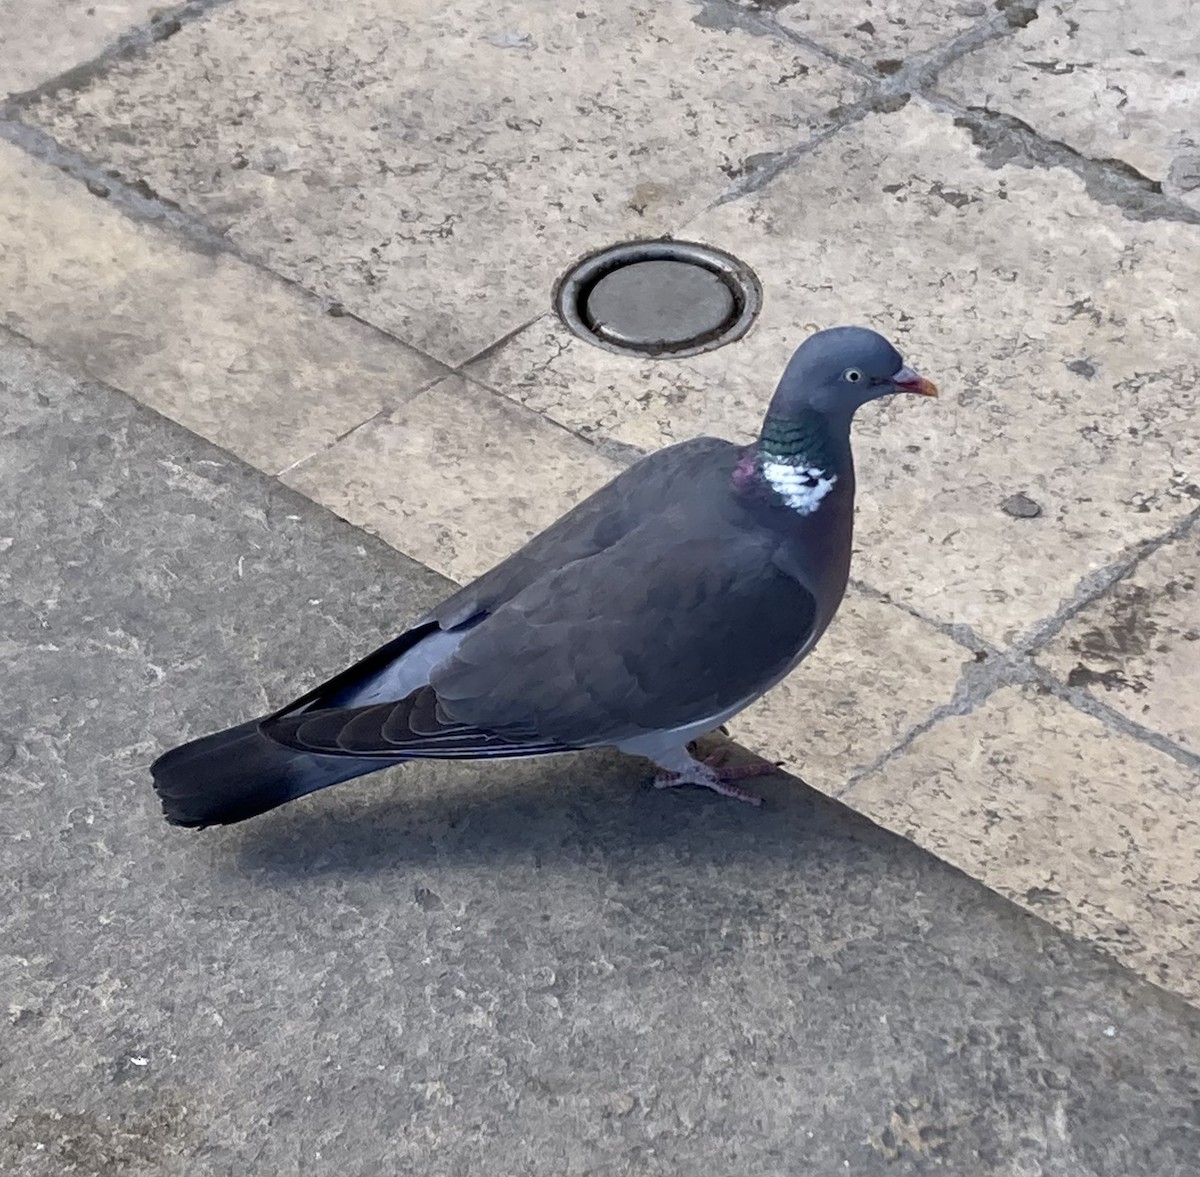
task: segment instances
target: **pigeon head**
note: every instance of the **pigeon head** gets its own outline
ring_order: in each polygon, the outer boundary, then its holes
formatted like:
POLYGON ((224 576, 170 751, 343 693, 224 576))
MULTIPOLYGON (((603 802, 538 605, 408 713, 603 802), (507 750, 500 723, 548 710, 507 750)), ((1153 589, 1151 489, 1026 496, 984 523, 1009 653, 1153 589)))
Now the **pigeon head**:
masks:
POLYGON ((780 504, 803 516, 813 514, 836 488, 852 493, 853 473, 849 437, 851 419, 860 406, 879 397, 904 392, 936 397, 936 386, 907 366, 898 351, 881 335, 862 327, 839 327, 812 335, 794 353, 773 396, 758 442, 745 453, 734 473, 734 484, 739 493, 780 504))
POLYGON ((862 327, 838 327, 815 333, 796 350, 783 375, 770 406, 768 417, 805 416, 814 410, 835 420, 849 420, 857 409, 867 402, 883 396, 904 392, 935 396, 937 387, 907 366, 898 351, 880 334, 862 327))

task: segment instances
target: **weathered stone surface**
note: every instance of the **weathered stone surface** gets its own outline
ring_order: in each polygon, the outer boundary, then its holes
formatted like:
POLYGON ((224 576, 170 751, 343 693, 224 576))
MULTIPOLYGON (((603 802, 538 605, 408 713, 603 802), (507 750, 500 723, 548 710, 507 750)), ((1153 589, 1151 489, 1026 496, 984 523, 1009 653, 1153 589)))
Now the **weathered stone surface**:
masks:
POLYGON ((1194 773, 1152 747, 1117 733, 1052 697, 1005 687, 971 715, 943 720, 917 739, 908 750, 856 784, 844 799, 859 811, 935 853, 1059 927, 1097 943, 1148 978, 1200 1004, 1200 806, 1194 773))
POLYGON ((1038 18, 1009 39, 998 40, 950 65, 939 77, 937 86, 960 101, 1017 116, 1047 138, 1063 142, 1090 158, 1119 160, 1164 186, 1167 192, 1200 210, 1200 21, 1194 0, 1166 0, 1150 10, 1134 4, 1112 4, 1097 0, 1079 0, 1075 3, 1040 6, 1038 18))
POLYGON ((622 469, 599 455, 592 446, 536 414, 460 377, 451 377, 392 412, 378 417, 283 476, 285 481, 352 522, 384 538, 396 549, 463 583, 484 572, 622 469))
POLYGON ((145 403, 271 473, 322 448, 374 413, 419 391, 444 371, 435 362, 347 317, 334 318, 286 282, 229 256, 199 253, 156 227, 137 223, 49 165, 35 161, 10 143, 0 142, 0 320, 87 372, 129 392, 145 403))
POLYGON ((700 26, 690 4, 579 8, 470 0, 397 6, 392 0, 357 0, 323 8, 293 0, 262 0, 220 10, 185 28, 150 56, 118 65, 82 91, 52 95, 28 114, 64 142, 212 220, 253 257, 448 362, 463 361, 546 309, 554 279, 581 253, 625 237, 654 236, 689 219, 760 155, 792 146, 826 124, 829 111, 861 94, 863 82, 815 53, 785 41, 700 26))
POLYGON ((1097 698, 1149 728, 1200 753, 1200 546, 1200 528, 1193 527, 1186 535, 1156 551, 1124 579, 1074 617, 1039 658, 1069 685, 1084 687, 1097 698))
POLYGON ((1161 221, 1139 224, 1088 198, 1078 178, 1066 171, 987 166, 951 118, 916 102, 897 114, 874 116, 834 137, 763 191, 710 211, 687 227, 687 235, 729 250, 755 268, 765 289, 762 317, 742 342, 681 362, 625 359, 573 340, 553 319, 543 319, 471 368, 488 384, 582 432, 651 448, 700 432, 751 438, 791 350, 814 328, 849 322, 870 324, 890 336, 944 390, 940 402, 901 400, 866 407, 855 426, 860 488, 856 575, 929 616, 975 627, 992 641, 1007 643, 1059 608, 1085 574, 1111 562, 1137 540, 1159 535, 1193 508, 1200 475, 1194 389, 1200 382, 1200 235, 1190 226, 1161 221), (1006 510, 1015 495, 1025 496, 1040 512, 1006 510))

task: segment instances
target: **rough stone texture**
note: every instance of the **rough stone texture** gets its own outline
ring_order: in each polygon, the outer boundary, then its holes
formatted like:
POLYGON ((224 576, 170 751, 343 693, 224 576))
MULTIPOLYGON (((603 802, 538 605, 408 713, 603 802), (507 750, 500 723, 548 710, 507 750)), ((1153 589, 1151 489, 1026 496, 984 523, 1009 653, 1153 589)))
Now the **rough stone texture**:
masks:
POLYGON ((966 105, 982 106, 1016 116, 1052 140, 1058 140, 1092 158, 1116 158, 1163 185, 1168 193, 1200 208, 1200 9, 1194 0, 1166 0, 1149 10, 1133 4, 1114 4, 1101 0, 1081 0, 1073 3, 1040 6, 1038 18, 1010 39, 996 41, 950 65, 938 78, 938 87, 966 105))
POLYGON ((210 255, 195 251, 155 227, 136 223, 50 166, 33 160, 13 144, 0 141, 0 322, 18 330, 93 375, 135 393, 140 400, 268 471, 278 470, 323 447, 366 418, 418 391, 443 371, 435 362, 347 317, 331 318, 317 303, 283 281, 225 254, 210 255))
POLYGON ((994 10, 983 0, 936 0, 918 5, 902 0, 840 0, 836 3, 771 3, 782 26, 815 41, 833 51, 854 59, 885 74, 891 72, 905 59, 949 42, 956 35, 985 19, 994 10))
POLYGON ((839 795, 854 775, 896 746, 905 735, 939 706, 950 703, 965 662, 973 656, 959 644, 899 608, 851 589, 833 624, 813 654, 783 683, 728 723, 731 737, 768 760, 782 761, 786 768, 826 794, 839 795))
POLYGON ((1081 687, 1135 721, 1200 753, 1200 621, 1200 527, 1193 526, 1185 536, 1163 547, 1135 567, 1134 571, 1072 619, 1040 658, 1063 682, 1081 687))
POLYGON ((622 469, 587 444, 538 415, 460 377, 450 377, 395 411, 374 419, 317 456, 284 474, 285 481, 350 521, 384 538, 396 549, 461 582, 480 575, 622 469))
POLYGON ((450 363, 463 361, 547 308, 552 281, 580 253, 619 238, 657 235, 693 215, 757 156, 789 147, 828 123, 828 111, 861 95, 864 83, 825 58, 788 42, 700 26, 687 3, 565 9, 557 4, 359 0, 322 8, 294 0, 262 0, 223 9, 184 29, 147 58, 119 64, 82 91, 52 95, 27 113, 59 139, 211 220, 254 257, 450 363))
POLYGON ((1153 748, 1111 730, 1056 698, 1005 687, 969 716, 944 719, 903 753, 854 785, 845 798, 854 808, 918 843, 1067 931, 1091 940, 1151 979, 1200 1003, 1200 807, 1195 773, 1153 748))
POLYGON ((814 328, 847 322, 867 322, 888 334, 944 390, 940 402, 893 401, 864 409, 855 427, 860 487, 856 575, 930 617, 973 626, 996 643, 1009 642, 1070 599, 1081 577, 1117 558, 1131 543, 1163 533, 1196 504, 1200 447, 1190 389, 1200 383, 1200 237, 1190 225, 1125 220, 1116 208, 1094 203, 1070 172, 986 166, 952 118, 915 101, 897 114, 873 116, 833 137, 763 191, 715 209, 687 227, 686 236, 726 248, 755 268, 766 291, 762 316, 747 338, 713 353, 681 361, 629 361, 574 340, 548 317, 469 368, 492 386, 582 432, 651 448, 699 432, 750 438, 792 349, 814 328), (1015 517, 1003 505, 1019 492, 1042 508, 1039 517, 1015 517))
POLYGON ((156 9, 166 7, 151 0, 104 0, 95 4, 84 0, 0 0, 0 100, 13 93, 29 90, 71 68, 95 57, 128 30, 149 20, 156 9))
POLYGON ((906 843, 792 782, 766 782, 773 807, 759 812, 704 795, 636 790, 636 763, 596 755, 500 768, 419 767, 329 792, 237 828, 196 835, 161 823, 145 767, 166 744, 266 706, 373 643, 432 601, 444 582, 290 492, 115 393, 64 379, 24 346, 0 336, 0 512, 14 527, 0 561, 0 654, 8 687, 0 873, 0 979, 9 1021, 1 1038, 0 1170, 13 1177, 66 1174, 390 1173, 671 1174, 684 1172, 914 1174, 938 1170, 1001 1177, 1191 1177, 1200 1144, 1200 1016, 906 843))

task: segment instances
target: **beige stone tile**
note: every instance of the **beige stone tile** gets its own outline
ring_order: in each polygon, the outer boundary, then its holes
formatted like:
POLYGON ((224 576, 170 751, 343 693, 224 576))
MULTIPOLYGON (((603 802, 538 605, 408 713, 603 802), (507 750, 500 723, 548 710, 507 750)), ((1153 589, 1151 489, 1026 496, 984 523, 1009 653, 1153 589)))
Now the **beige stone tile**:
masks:
POLYGON ((286 482, 355 524, 375 533, 402 552, 461 583, 473 578, 498 562, 588 494, 620 472, 621 467, 599 456, 591 446, 529 411, 459 377, 450 377, 393 411, 374 420, 283 476, 286 482))
POLYGON ((57 171, 0 140, 0 315, 8 326, 264 470, 274 472, 324 446, 351 427, 429 383, 442 370, 431 361, 348 318, 332 318, 288 284, 228 256, 209 256, 190 250, 154 227, 137 224, 57 171))
POLYGON ((548 307, 553 281, 579 254, 616 238, 655 235, 690 217, 719 192, 750 157, 792 146, 824 123, 827 111, 860 95, 864 84, 847 71, 789 42, 700 26, 692 5, 618 4, 567 10, 556 4, 361 0, 323 7, 294 0, 261 0, 253 5, 230 5, 185 28, 145 58, 116 65, 84 90, 52 96, 27 113, 63 142, 136 178, 217 224, 254 257, 448 362, 461 362, 548 307))
POLYGON ((982 0, 933 0, 929 3, 915 4, 905 0, 841 0, 832 4, 797 3, 779 7, 777 17, 782 25, 836 52, 858 60, 871 67, 888 69, 890 64, 949 42, 958 34, 994 14, 994 9, 982 0))
POLYGON ((917 724, 926 719, 935 708, 950 701, 964 665, 973 655, 937 630, 895 606, 850 590, 835 620, 816 649, 788 679, 728 724, 732 738, 767 759, 782 760, 786 768, 825 793, 838 796, 855 772, 865 768, 894 747, 917 724))
POLYGON ((1190 225, 1125 220, 1116 208, 1095 204, 1069 171, 988 167, 953 120, 915 102, 896 114, 873 116, 837 135, 763 191, 700 216, 683 235, 727 248, 754 267, 764 286, 764 310, 743 341, 681 362, 627 359, 573 340, 548 316, 472 367, 492 387, 581 431, 651 448, 701 432, 750 439, 793 347, 817 327, 860 321, 887 333, 944 391, 939 402, 898 400, 866 407, 855 428, 860 492, 855 574, 930 617, 973 625, 992 641, 1007 643, 1068 600, 1081 576, 1111 561, 1134 542, 1160 534, 1195 505, 1188 488, 1199 481, 1195 389, 1200 382, 1200 237, 1190 225), (1030 496, 1043 510, 1038 518, 1012 518, 1001 505, 1017 492, 1030 496))
POLYGON ((939 77, 938 88, 967 105, 983 106, 1019 117, 1047 137, 1063 142, 1092 158, 1117 158, 1165 185, 1167 192, 1200 208, 1200 5, 1194 0, 1166 0, 1150 9, 1134 4, 1081 0, 1076 3, 1040 7, 1038 18, 1010 39, 996 41, 954 63, 939 77))
POLYGON ((151 19, 153 12, 166 6, 156 0, 111 0, 89 3, 82 0, 0 0, 0 98, 31 89, 71 68, 91 60, 130 29, 151 19))
POLYGON ((1038 659, 1066 683, 1085 687, 1096 697, 1139 723, 1200 752, 1200 553, 1200 528, 1193 527, 1188 534, 1151 555, 1127 577, 1073 618, 1038 659))
POLYGON ((1006 687, 970 716, 947 719, 918 738, 907 752, 856 784, 845 800, 856 809, 929 850, 1070 933, 1096 942, 1130 967, 1194 1002, 1200 1002, 1200 796, 1195 775, 1155 749, 1112 731, 1059 700, 1006 687))

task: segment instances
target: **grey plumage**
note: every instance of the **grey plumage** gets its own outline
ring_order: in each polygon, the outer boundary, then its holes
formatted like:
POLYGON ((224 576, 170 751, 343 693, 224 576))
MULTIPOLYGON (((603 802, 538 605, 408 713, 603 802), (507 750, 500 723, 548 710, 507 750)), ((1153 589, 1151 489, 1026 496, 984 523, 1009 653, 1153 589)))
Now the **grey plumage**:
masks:
POLYGON ((836 612, 849 574, 854 486, 848 427, 859 405, 891 391, 932 391, 879 335, 854 327, 815 335, 797 351, 778 387, 758 442, 748 447, 713 438, 696 438, 652 454, 619 475, 491 571, 449 597, 407 633, 273 715, 185 745, 161 757, 151 769, 169 821, 196 826, 241 819, 332 783, 410 759, 527 756, 605 745, 650 757, 667 773, 660 784, 693 783, 756 801, 686 752, 690 739, 714 729, 778 681, 809 652, 836 612))

